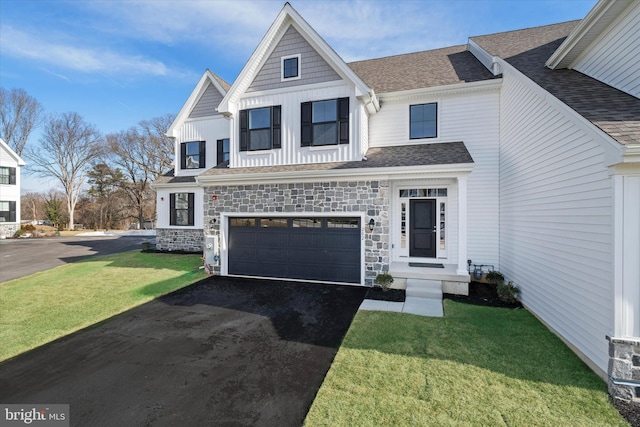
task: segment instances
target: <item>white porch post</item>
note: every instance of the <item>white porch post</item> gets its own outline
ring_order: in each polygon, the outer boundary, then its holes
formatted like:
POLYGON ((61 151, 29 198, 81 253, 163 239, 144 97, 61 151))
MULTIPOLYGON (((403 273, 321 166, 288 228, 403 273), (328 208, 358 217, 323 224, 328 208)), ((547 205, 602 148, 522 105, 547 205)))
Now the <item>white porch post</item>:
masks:
POLYGON ((640 337, 640 197, 640 175, 614 175, 614 282, 615 316, 614 337, 640 337))
POLYGON ((468 213, 467 202, 467 175, 458 177, 457 181, 458 183, 458 260, 456 273, 462 275, 468 274, 467 269, 467 217, 468 213))

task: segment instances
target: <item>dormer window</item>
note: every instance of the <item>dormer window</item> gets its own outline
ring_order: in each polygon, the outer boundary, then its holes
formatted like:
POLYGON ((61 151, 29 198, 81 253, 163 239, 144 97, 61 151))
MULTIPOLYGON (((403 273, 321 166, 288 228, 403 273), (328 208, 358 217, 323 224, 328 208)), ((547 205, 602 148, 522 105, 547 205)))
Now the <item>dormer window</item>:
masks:
POLYGON ((281 58, 281 81, 284 81, 300 79, 301 75, 300 70, 300 61, 301 57, 300 53, 295 55, 285 56, 281 58))

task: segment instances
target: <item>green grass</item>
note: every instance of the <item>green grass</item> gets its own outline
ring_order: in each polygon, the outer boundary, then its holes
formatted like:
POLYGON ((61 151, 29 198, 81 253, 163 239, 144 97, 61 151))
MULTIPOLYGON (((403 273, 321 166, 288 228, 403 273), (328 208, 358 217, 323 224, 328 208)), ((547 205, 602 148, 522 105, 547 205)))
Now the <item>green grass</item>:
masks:
POLYGON ((305 426, 611 426, 627 425, 609 401, 605 384, 576 357, 563 343, 527 311, 475 306, 445 300, 445 318, 430 318, 395 313, 373 312, 358 312, 305 420, 305 426))
POLYGON ((201 256, 152 253, 133 251, 102 257, 94 257, 3 283, 0 287, 0 361, 11 357, 103 320, 162 295, 190 284, 205 277, 204 271, 197 269, 201 263, 201 256))

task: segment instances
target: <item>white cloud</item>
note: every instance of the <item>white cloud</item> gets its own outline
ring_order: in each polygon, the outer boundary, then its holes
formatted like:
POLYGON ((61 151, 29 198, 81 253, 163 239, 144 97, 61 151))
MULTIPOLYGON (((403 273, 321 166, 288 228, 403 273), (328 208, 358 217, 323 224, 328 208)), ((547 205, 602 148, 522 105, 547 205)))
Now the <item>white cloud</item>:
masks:
MULTIPOLYGON (((93 25, 103 32, 150 41, 160 42, 169 45, 194 42, 211 46, 212 50, 227 49, 246 59, 257 45, 283 6, 283 2, 279 0, 237 1, 217 0, 213 1, 153 1, 140 0, 123 2, 83 2, 83 6, 99 17, 93 25), (134 33, 128 30, 135 27, 134 33)), ((332 0, 328 1, 293 1, 293 6, 346 61, 423 50, 465 42, 468 35, 459 31, 460 26, 451 20, 451 7, 447 2, 399 1, 332 0)))
POLYGON ((22 31, 9 26, 3 25, 0 29, 3 41, 0 47, 0 52, 10 56, 28 59, 65 69, 78 71, 86 73, 123 74, 131 75, 142 74, 161 76, 165 76, 173 73, 162 62, 139 55, 128 55, 119 53, 106 49, 80 47, 67 42, 58 42, 50 40, 44 37, 22 31))

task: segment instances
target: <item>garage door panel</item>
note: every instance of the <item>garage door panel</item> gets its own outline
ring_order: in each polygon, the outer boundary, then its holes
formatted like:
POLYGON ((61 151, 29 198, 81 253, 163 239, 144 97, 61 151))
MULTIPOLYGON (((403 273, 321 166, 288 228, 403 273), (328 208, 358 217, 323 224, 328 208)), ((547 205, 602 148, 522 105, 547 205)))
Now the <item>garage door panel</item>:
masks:
POLYGON ((260 227, 260 223, 273 224, 264 220, 248 219, 235 219, 229 229, 229 238, 228 269, 231 274, 354 283, 360 283, 361 269, 361 249, 360 228, 352 228, 354 224, 359 224, 359 218, 350 218, 351 227, 335 228, 335 224, 342 224, 345 218, 327 219, 279 219, 278 224, 287 224, 287 227, 260 227), (314 225, 307 227, 299 226, 306 223, 314 225), (242 224, 242 226, 233 226, 233 224, 242 224))

